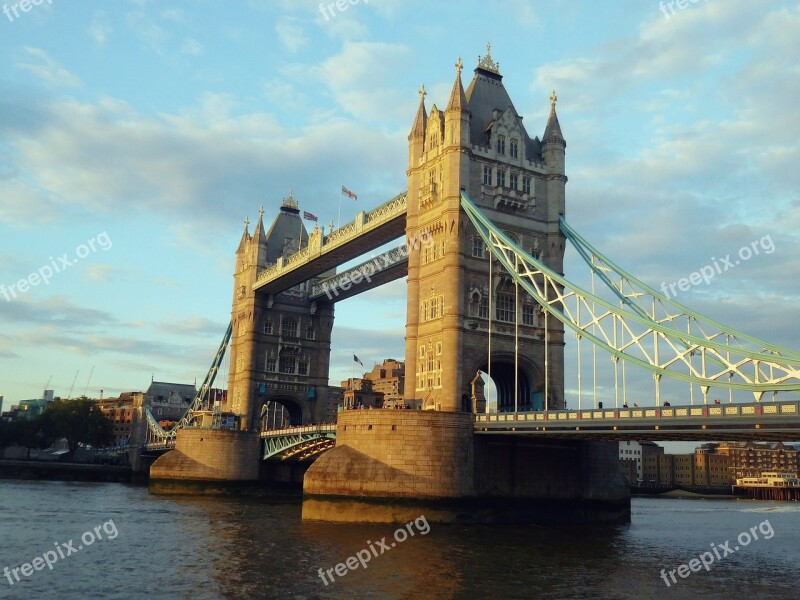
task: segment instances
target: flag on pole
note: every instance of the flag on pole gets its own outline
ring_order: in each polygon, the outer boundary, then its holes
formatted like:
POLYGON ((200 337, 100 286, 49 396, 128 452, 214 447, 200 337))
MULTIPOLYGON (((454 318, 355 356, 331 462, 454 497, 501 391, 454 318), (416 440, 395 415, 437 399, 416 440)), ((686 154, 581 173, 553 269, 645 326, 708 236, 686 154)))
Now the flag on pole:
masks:
POLYGON ((357 200, 357 195, 343 185, 342 186, 342 194, 345 195, 354 200, 357 200))
POLYGON ((304 219, 310 221, 317 222, 318 220, 317 216, 316 216, 309 212, 305 211, 304 210, 303 217, 304 219))
POLYGON ((353 358, 354 362, 358 362, 362 367, 364 367, 363 362, 356 356, 358 355, 353 354, 353 358))

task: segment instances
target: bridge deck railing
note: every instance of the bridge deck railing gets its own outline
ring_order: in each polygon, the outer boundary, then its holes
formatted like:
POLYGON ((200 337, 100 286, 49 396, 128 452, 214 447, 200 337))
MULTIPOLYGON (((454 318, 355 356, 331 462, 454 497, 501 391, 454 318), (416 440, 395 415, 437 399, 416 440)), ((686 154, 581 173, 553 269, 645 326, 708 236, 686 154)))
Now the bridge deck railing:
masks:
POLYGON ((262 431, 260 435, 262 439, 266 438, 283 437, 297 435, 317 433, 335 433, 336 429, 336 424, 311 424, 302 426, 292 427, 262 431))
POLYGON ((601 423, 607 420, 624 421, 655 420, 676 421, 691 420, 696 421, 712 418, 734 418, 741 417, 779 419, 783 417, 800 417, 800 401, 787 401, 785 402, 741 403, 734 404, 622 408, 543 411, 476 414, 476 426, 480 427, 489 424, 542 424, 546 423, 569 424, 578 424, 601 423))

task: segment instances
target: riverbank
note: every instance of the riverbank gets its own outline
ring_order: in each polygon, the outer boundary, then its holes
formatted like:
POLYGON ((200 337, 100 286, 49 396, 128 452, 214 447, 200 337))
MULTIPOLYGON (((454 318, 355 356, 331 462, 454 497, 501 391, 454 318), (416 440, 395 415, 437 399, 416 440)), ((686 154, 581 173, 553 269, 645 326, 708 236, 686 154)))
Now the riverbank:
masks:
POLYGON ((54 462, 46 462, 6 459, 1 459, 0 464, 0 479, 39 480, 63 481, 134 483, 147 481, 147 474, 134 473, 129 466, 88 464, 82 463, 54 462))

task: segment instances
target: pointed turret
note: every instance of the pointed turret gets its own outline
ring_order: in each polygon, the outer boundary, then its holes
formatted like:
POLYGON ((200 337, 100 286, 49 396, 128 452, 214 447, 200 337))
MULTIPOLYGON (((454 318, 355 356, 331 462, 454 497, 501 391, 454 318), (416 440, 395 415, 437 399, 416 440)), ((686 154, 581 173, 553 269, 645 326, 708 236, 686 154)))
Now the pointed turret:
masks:
POLYGON ((244 249, 246 243, 252 239, 249 233, 249 219, 245 217, 244 226, 244 231, 236 252, 241 253, 244 249))
POLYGON ((409 140, 416 138, 424 138, 426 130, 428 118, 424 100, 426 95, 425 87, 423 83, 419 91, 420 100, 418 110, 409 136, 409 140))
POLYGON ((463 64, 460 56, 455 64, 456 76, 445 113, 445 139, 447 144, 458 145, 467 147, 469 145, 470 131, 468 104, 461 79, 461 72, 463 68, 463 64))
POLYGON ((265 230, 263 224, 263 220, 264 210, 263 205, 259 211, 259 218, 254 231, 252 238, 254 242, 261 243, 266 243, 266 237, 265 230))
POLYGON ((566 143, 563 137, 556 111, 557 96, 554 89, 550 97, 551 101, 551 110, 546 127, 542 141, 543 143, 552 142, 560 142, 565 149, 566 143))
POLYGON ((557 223, 560 215, 564 215, 565 207, 565 185, 567 181, 565 169, 565 152, 566 144, 561 130, 556 111, 557 96, 554 89, 550 97, 551 103, 551 111, 541 144, 542 148, 542 156, 548 173, 547 204, 548 221, 557 223))
POLYGON ((255 248, 254 250, 256 263, 260 269, 267 266, 267 262, 266 258, 267 252, 267 239, 263 223, 264 208, 262 206, 259 211, 259 218, 252 237, 252 241, 255 248))
POLYGON ((467 102, 461 79, 461 72, 463 68, 463 64, 461 58, 459 57, 455 65, 456 69, 456 79, 454 83, 446 110, 447 112, 454 111, 467 111, 467 102))
POLYGON ((409 141, 409 164, 416 164, 424 152, 428 118, 424 100, 426 93, 424 85, 422 85, 419 91, 420 98, 418 110, 410 133, 408 137, 409 141))

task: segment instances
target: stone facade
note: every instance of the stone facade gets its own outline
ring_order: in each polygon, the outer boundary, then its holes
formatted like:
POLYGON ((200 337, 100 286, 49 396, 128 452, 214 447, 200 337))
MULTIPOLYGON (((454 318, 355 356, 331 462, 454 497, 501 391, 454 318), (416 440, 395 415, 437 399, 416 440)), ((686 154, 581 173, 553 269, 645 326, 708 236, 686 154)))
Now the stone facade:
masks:
POLYGON ((628 488, 620 471, 616 443, 533 439, 518 436, 478 435, 474 433, 472 415, 461 412, 405 410, 353 410, 340 413, 337 429, 337 446, 317 459, 306 472, 304 486, 308 507, 304 506, 304 518, 335 521, 391 521, 408 516, 397 505, 406 502, 434 502, 424 509, 431 519, 440 521, 463 520, 491 522, 627 522, 630 518, 630 498, 628 488))
MULTIPOLYGON (((292 198, 287 198, 268 232, 263 231, 263 209, 252 236, 246 226, 237 251, 231 319, 233 326, 230 349, 230 370, 228 386, 231 411, 240 416, 243 429, 259 429, 263 406, 270 402, 278 402, 287 408, 291 425, 322 421, 329 414, 328 383, 331 334, 334 317, 333 303, 308 299, 313 279, 276 295, 259 293, 254 288, 259 270, 273 264, 281 257, 287 257, 310 242, 302 222, 297 204, 292 198)), ((322 233, 315 228, 311 235, 312 241, 322 233)))
POLYGON ((471 414, 407 410, 352 410, 339 413, 336 447, 322 455, 307 471, 304 482, 304 493, 327 496, 417 498, 456 498, 473 495, 472 469, 473 465, 472 441, 473 421, 471 414))
POLYGON ((406 341, 406 398, 420 400, 425 408, 449 411, 472 411, 470 382, 478 369, 489 372, 488 335, 490 294, 493 315, 491 373, 499 391, 499 410, 513 410, 515 382, 514 321, 518 320, 520 341, 517 407, 522 410, 563 407, 563 326, 555 319, 548 319, 549 358, 547 378, 545 372, 544 318, 537 304, 522 291, 517 312, 514 284, 495 262, 490 283, 487 249, 460 207, 460 194, 463 189, 484 213, 527 251, 539 256, 553 271, 563 272, 564 238, 559 229, 559 216, 565 213, 565 144, 555 111, 555 95, 543 139, 529 136, 504 87, 499 69, 488 54, 480 62, 465 93, 461 81, 461 60, 457 64, 456 80, 445 111, 440 111, 434 104, 428 116, 422 89, 419 109, 409 137, 407 236, 411 243, 424 237, 434 243, 409 254, 406 341))
POLYGON ((251 481, 259 479, 259 436, 257 432, 252 432, 229 430, 217 430, 190 427, 179 430, 175 449, 158 458, 150 468, 150 480, 222 481, 251 481))

